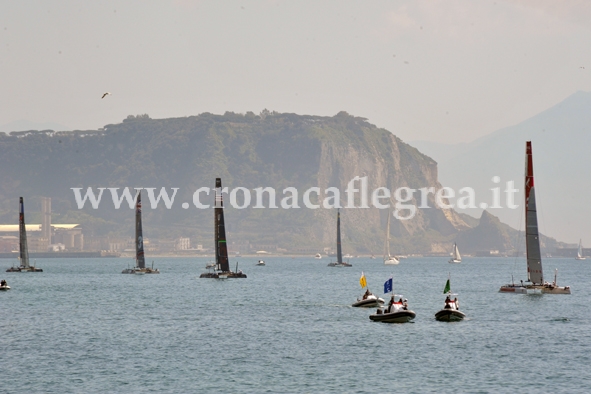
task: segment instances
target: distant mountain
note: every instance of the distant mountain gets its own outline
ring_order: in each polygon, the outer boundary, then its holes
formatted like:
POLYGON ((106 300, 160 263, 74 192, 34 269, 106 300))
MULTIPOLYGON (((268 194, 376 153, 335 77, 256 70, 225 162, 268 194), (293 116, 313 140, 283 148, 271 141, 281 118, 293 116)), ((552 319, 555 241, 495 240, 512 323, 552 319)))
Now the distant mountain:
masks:
MULTIPOLYGON (((310 116, 263 111, 260 115, 227 113, 223 115, 205 114, 183 118, 151 119, 146 115, 128 117, 122 123, 108 125, 99 130, 64 132, 26 131, 0 135, 0 222, 15 223, 18 197, 24 195, 30 223, 39 222, 38 196, 51 196, 55 222, 83 223, 89 236, 111 234, 128 236, 133 234, 133 211, 126 206, 116 210, 107 189, 98 210, 87 205, 79 211, 71 188, 96 188, 153 187, 179 188, 172 208, 148 209, 147 198, 144 194, 144 236, 170 238, 187 235, 206 247, 212 247, 213 209, 196 209, 193 204, 195 191, 202 187, 213 188, 216 176, 231 190, 241 187, 251 191, 252 201, 248 209, 237 209, 225 198, 228 238, 231 243, 250 243, 261 249, 320 250, 324 247, 336 247, 336 209, 308 209, 303 206, 303 193, 311 187, 319 187, 319 199, 312 192, 312 202, 321 204, 332 194, 324 191, 331 187, 339 189, 341 206, 347 206, 346 188, 356 176, 367 177, 370 207, 372 191, 379 187, 439 188, 436 163, 386 130, 343 112, 331 117, 310 116), (276 203, 279 207, 286 188, 295 187, 299 193, 299 209, 257 209, 254 188, 271 187, 277 191, 276 203)), ((396 253, 429 252, 435 242, 447 244, 462 231, 472 227, 456 211, 439 209, 431 193, 426 200, 431 208, 418 210, 412 220, 394 220, 392 224, 392 250, 396 253)), ((388 210, 371 208, 341 209, 344 253, 373 253, 381 256, 388 210)), ((213 194, 201 193, 201 202, 213 204, 213 194)), ((237 204, 243 203, 243 188, 238 194, 237 204)), ((415 194, 412 204, 420 206, 419 196, 415 194)), ((359 193, 354 204, 360 206, 359 193)), ((262 202, 269 207, 268 196, 262 202)))
MULTIPOLYGON (((591 193, 591 178, 588 173, 591 166, 591 93, 579 91, 553 107, 517 125, 505 128, 467 144, 449 145, 417 141, 410 143, 437 161, 441 183, 456 190, 467 186, 475 189, 478 203, 487 202, 489 211, 515 228, 523 227, 523 184, 525 141, 532 140, 537 205, 541 232, 557 238, 574 243, 580 238, 591 240, 591 228, 588 224, 591 213, 591 205, 587 201, 591 193), (520 206, 516 209, 508 209, 505 194, 506 182, 512 180, 519 191, 514 202, 520 206), (492 203, 492 190, 496 187, 501 187, 501 209, 489 207, 492 203), (492 179, 497 175, 501 180, 495 184, 492 179)), ((476 208, 458 211, 479 216, 482 209, 476 208)))

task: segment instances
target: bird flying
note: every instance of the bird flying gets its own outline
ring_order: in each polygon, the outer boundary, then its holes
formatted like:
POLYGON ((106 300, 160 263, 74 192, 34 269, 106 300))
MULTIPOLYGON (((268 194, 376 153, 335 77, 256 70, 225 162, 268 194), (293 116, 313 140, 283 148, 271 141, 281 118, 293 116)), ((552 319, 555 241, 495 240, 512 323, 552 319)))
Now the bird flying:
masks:
POLYGON ((110 92, 106 92, 102 95, 101 99, 104 99, 106 96, 112 94, 110 92))

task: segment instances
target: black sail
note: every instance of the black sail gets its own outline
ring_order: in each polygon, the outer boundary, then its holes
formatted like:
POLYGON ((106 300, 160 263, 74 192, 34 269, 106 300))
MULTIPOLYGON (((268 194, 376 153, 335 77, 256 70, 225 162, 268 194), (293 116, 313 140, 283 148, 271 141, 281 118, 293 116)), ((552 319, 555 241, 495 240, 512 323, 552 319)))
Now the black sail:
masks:
POLYGON ((343 263, 341 245, 341 241, 340 220, 340 212, 341 211, 337 210, 337 263, 341 264, 343 263))
POLYGON ((217 269, 223 272, 229 272, 230 270, 228 256, 228 251, 226 241, 225 226, 223 208, 222 187, 221 178, 216 178, 215 195, 215 216, 214 220, 215 232, 215 248, 217 269))
POLYGON ((136 247, 136 266, 142 269, 146 268, 145 267, 145 261, 143 239, 142 225, 141 212, 141 190, 139 190, 137 195, 135 207, 136 217, 135 235, 136 247))
POLYGON ((23 197, 20 197, 19 204, 19 238, 20 260, 20 265, 29 268, 29 256, 28 251, 26 231, 24 213, 24 206, 23 197))

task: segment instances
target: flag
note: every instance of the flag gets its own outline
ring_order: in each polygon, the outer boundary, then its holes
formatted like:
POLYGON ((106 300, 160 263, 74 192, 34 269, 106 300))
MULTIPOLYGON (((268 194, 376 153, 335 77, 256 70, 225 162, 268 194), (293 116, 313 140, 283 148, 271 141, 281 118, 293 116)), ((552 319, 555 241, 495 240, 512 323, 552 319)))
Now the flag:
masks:
POLYGON ((363 272, 362 273, 362 274, 359 282, 362 288, 366 287, 367 286, 366 279, 363 272))
POLYGON ((443 293, 445 294, 450 292, 451 288, 450 287, 450 280, 448 279, 445 286, 443 293))
POLYGON ((392 278, 389 278, 384 284, 384 293, 387 293, 392 292, 393 285, 393 281, 392 278))

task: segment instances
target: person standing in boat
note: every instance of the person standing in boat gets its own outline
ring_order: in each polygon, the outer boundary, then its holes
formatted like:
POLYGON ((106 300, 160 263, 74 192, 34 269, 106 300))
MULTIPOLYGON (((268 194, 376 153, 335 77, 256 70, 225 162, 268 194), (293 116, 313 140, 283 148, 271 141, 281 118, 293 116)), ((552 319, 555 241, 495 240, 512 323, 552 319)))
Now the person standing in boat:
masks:
POLYGON ((366 291, 363 296, 363 300, 367 299, 370 294, 371 296, 371 294, 367 288, 366 291))

